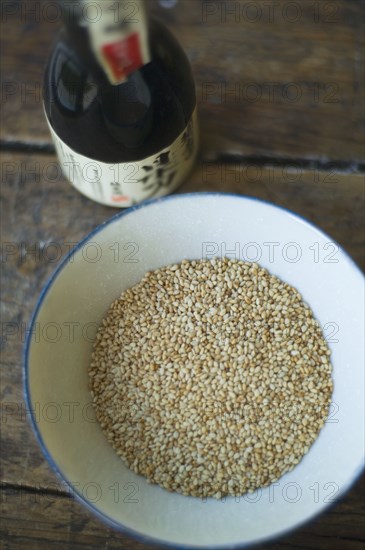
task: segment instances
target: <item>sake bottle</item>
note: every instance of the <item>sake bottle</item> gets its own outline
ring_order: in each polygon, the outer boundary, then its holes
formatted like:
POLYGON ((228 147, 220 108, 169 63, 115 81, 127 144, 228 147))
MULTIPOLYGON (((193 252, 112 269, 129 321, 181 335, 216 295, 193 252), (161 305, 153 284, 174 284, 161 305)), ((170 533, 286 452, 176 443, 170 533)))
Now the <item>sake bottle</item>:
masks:
POLYGON ((63 13, 64 26, 51 53, 44 76, 44 109, 59 161, 66 177, 84 196, 103 204, 118 207, 128 207, 150 198, 163 196, 175 190, 187 176, 193 165, 197 153, 198 136, 195 87, 190 64, 182 48, 168 29, 157 19, 147 16, 142 0, 102 0, 98 2, 86 0, 74 2, 67 0, 61 2, 63 13))

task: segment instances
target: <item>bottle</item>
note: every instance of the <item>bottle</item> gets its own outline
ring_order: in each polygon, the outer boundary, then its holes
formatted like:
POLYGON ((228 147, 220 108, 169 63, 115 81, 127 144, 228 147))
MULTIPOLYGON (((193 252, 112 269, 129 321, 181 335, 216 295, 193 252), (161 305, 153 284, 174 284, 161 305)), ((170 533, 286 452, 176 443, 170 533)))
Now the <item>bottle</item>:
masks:
POLYGON ((62 169, 65 175, 78 190, 89 198, 106 205, 118 207, 128 207, 152 197, 158 197, 172 192, 186 177, 193 165, 198 147, 198 138, 195 87, 189 61, 177 41, 163 24, 151 17, 147 19, 142 0, 108 0, 72 2, 68 0, 61 3, 65 25, 49 58, 44 77, 44 110, 62 169))

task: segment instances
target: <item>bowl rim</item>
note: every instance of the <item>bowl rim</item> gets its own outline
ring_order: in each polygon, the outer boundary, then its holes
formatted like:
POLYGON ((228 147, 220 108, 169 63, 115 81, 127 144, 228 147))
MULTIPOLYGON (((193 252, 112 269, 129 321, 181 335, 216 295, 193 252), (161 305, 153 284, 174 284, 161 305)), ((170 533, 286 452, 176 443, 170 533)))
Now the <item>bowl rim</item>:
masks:
POLYGON ((23 395, 33 432, 45 458, 58 478, 71 490, 71 495, 89 511, 107 526, 142 543, 154 546, 158 545, 173 550, 239 550, 274 541, 291 534, 299 528, 309 523, 336 505, 339 501, 360 478, 365 469, 365 462, 354 474, 352 478, 342 489, 333 502, 326 503, 319 512, 314 512, 303 520, 288 528, 271 535, 260 538, 251 543, 246 542, 211 546, 177 544, 143 534, 112 519, 101 511, 91 502, 86 499, 72 484, 61 470, 44 441, 36 420, 32 403, 29 379, 29 357, 32 340, 33 327, 45 299, 59 275, 72 257, 76 253, 95 235, 102 232, 104 228, 136 211, 159 203, 184 199, 213 197, 220 198, 229 197, 240 200, 257 202, 280 211, 312 229, 335 244, 354 270, 364 277, 362 270, 340 244, 309 220, 285 207, 260 198, 235 193, 215 192, 193 192, 176 194, 148 200, 135 205, 113 215, 98 225, 79 241, 63 258, 46 281, 41 292, 31 315, 28 333, 23 351, 23 395))

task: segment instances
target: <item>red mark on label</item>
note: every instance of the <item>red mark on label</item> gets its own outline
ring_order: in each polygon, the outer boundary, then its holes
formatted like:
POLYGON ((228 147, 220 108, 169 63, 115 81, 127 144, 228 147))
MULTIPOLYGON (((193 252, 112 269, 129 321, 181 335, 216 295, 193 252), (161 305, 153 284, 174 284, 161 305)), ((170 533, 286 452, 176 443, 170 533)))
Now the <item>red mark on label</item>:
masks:
POLYGON ((115 202, 119 202, 117 203, 129 201, 131 199, 127 196, 112 196, 112 201, 115 202))
POLYGON ((138 33, 135 33, 120 41, 111 44, 103 45, 102 50, 103 54, 111 69, 115 78, 122 81, 128 75, 138 69, 143 65, 138 33))

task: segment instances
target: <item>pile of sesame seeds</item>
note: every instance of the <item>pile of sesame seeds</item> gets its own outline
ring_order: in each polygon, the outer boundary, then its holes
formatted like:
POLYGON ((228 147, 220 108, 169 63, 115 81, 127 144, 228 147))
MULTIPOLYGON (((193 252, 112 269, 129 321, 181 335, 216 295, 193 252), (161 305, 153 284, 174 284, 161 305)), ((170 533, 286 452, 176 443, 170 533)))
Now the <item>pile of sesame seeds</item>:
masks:
POLYGON ((313 444, 328 415, 332 392, 330 353, 320 327, 311 310, 303 301, 298 291, 256 264, 224 258, 210 260, 185 261, 146 274, 138 284, 127 290, 112 304, 97 333, 90 370, 91 391, 98 421, 115 450, 131 470, 168 490, 199 497, 237 496, 269 485, 294 468, 313 444))

